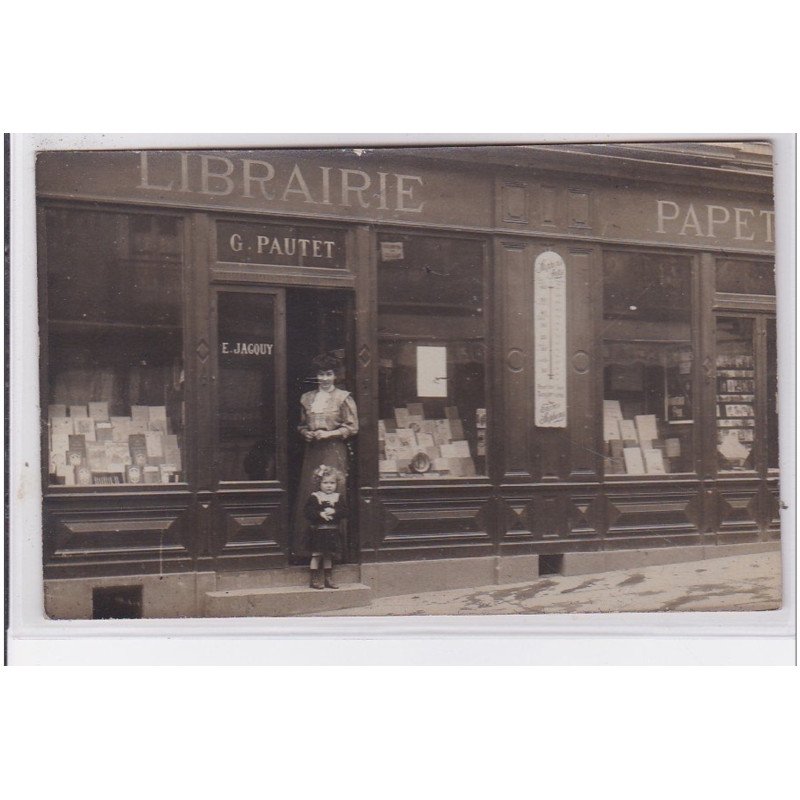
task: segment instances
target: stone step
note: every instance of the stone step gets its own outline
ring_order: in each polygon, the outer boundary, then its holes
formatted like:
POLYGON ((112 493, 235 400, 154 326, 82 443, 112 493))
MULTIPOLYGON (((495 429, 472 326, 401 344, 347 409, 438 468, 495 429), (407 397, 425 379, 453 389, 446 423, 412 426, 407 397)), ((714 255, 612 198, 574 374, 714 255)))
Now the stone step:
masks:
MULTIPOLYGON (((307 566, 292 566, 284 568, 243 572, 221 572, 217 573, 215 589, 219 591, 226 590, 253 589, 307 586, 309 581, 309 570, 307 566)), ((361 570, 360 565, 354 564, 335 565, 333 572, 334 580, 340 585, 361 582, 361 570)))
POLYGON ((204 616, 221 618, 232 617, 269 617, 301 615, 369 605, 372 597, 372 592, 369 586, 358 583, 343 583, 338 590, 328 589, 318 590, 305 586, 289 586, 246 589, 231 589, 204 593, 204 616))

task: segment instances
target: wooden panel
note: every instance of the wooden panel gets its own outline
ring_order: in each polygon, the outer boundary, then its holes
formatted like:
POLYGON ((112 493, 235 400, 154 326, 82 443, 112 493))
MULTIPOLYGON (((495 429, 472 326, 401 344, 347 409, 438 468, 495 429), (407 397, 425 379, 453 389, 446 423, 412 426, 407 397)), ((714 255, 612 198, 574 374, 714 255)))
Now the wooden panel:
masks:
POLYGON ((462 497, 430 497, 419 500, 402 499, 394 500, 382 499, 380 511, 382 538, 379 545, 378 560, 385 560, 397 557, 407 558, 456 557, 467 555, 487 555, 493 553, 493 543, 489 531, 492 519, 490 502, 487 498, 462 497))
POLYGON ((603 511, 604 505, 602 497, 595 494, 582 495, 578 493, 573 493, 570 498, 568 510, 568 528, 570 536, 576 537, 598 536, 602 526, 603 511))
POLYGON ((377 391, 378 381, 377 304, 377 258, 374 252, 374 240, 369 228, 361 226, 354 231, 352 253, 355 263, 354 268, 356 273, 355 356, 356 383, 355 388, 355 398, 359 414, 360 427, 357 444, 359 486, 375 486, 378 481, 378 436, 376 420, 378 414, 377 391))
POLYGON ((519 538, 532 539, 533 535, 530 528, 529 515, 529 500, 525 499, 508 499, 502 501, 502 512, 503 534, 505 538, 519 538))
POLYGON ((781 502, 778 490, 764 487, 765 503, 765 519, 767 532, 780 535, 780 524, 781 526, 780 514, 781 502))
POLYGON ((718 533, 741 530, 754 531, 758 529, 759 510, 759 498, 757 490, 751 491, 743 490, 721 490, 717 492, 718 512, 718 533))
POLYGON ((284 521, 284 499, 279 493, 265 498, 264 491, 250 494, 232 493, 220 494, 216 500, 215 509, 214 551, 218 567, 223 569, 244 568, 251 566, 242 562, 254 560, 253 567, 280 566, 288 564, 287 539, 284 521))
POLYGON ((547 494, 541 491, 531 500, 529 517, 531 521, 531 526, 536 538, 545 539, 564 538, 568 532, 569 503, 567 497, 562 493, 547 494))
POLYGON ((590 229, 592 226, 591 201, 591 196, 588 192, 571 188, 568 192, 568 224, 570 228, 575 228, 590 229))
POLYGON ((502 444, 502 472, 507 479, 531 479, 531 469, 528 443, 532 417, 532 358, 533 318, 532 262, 521 244, 509 242, 499 242, 496 257, 500 303, 505 305, 505 313, 500 317, 503 321, 500 347, 502 382, 502 403, 505 415, 501 432, 495 432, 494 440, 502 444))
POLYGON ((712 306, 713 302, 715 259, 709 254, 702 254, 699 259, 695 258, 695 268, 696 276, 692 284, 699 292, 698 313, 694 318, 700 346, 696 359, 698 364, 693 371, 698 398, 696 414, 699 418, 695 426, 696 466, 700 474, 713 475, 717 472, 716 425, 716 393, 715 389, 716 361, 716 332, 712 306))
POLYGON ((651 532, 655 535, 676 532, 699 533, 698 524, 698 499, 696 494, 670 492, 664 487, 652 490, 643 490, 641 494, 628 491, 624 493, 608 493, 607 498, 608 536, 638 535, 651 532))
POLYGON ((595 388, 597 377, 595 327, 596 293, 599 289, 599 276, 593 274, 593 250, 570 249, 567 260, 568 304, 570 311, 567 330, 567 350, 569 414, 569 461, 570 477, 574 480, 596 479, 599 473, 599 438, 598 423, 600 419, 595 388))
POLYGON ((216 425, 216 418, 213 413, 212 375, 214 366, 213 345, 215 333, 212 327, 214 315, 209 313, 212 302, 208 283, 210 227, 209 218, 204 214, 193 214, 191 222, 191 250, 187 257, 185 276, 187 297, 186 308, 186 344, 185 355, 187 411, 186 441, 194 445, 187 447, 187 470, 192 487, 202 490, 211 490, 215 482, 213 448, 216 425))
POLYGON ((570 549, 575 540, 597 539, 602 515, 602 499, 597 494, 565 489, 555 489, 549 486, 538 489, 531 495, 502 498, 501 505, 502 545, 561 541, 566 549, 570 549))
POLYGON ((556 227, 558 224, 559 213, 558 212, 558 191, 555 186, 547 185, 541 185, 539 193, 539 221, 541 226, 546 227, 556 227))
POLYGON ((44 545, 45 573, 47 577, 68 577, 73 569, 78 574, 129 574, 173 571, 190 568, 193 558, 191 548, 194 543, 188 494, 173 497, 116 497, 111 505, 109 499, 85 496, 60 503, 48 503, 44 520, 44 545))
POLYGON ((528 194, 527 185, 523 183, 503 183, 501 186, 501 215, 502 221, 517 224, 525 224, 529 222, 528 201, 528 194))

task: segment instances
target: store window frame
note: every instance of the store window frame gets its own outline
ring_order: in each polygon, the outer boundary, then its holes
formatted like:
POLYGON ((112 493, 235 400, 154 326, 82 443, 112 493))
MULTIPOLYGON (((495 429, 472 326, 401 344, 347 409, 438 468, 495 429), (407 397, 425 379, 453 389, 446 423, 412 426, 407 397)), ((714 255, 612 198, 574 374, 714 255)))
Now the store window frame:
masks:
MULTIPOLYGON (((496 479, 496 454, 493 449, 494 433, 502 423, 494 397, 494 383, 495 339, 493 335, 495 314, 494 307, 492 241, 491 237, 468 231, 448 229, 399 227, 386 225, 371 226, 371 247, 370 272, 372 276, 372 313, 374 321, 373 337, 375 349, 374 370, 375 392, 374 401, 371 405, 375 420, 375 441, 362 443, 368 451, 375 486, 382 489, 418 487, 422 490, 463 485, 491 485, 496 479), (471 476, 438 476, 427 478, 397 476, 383 477, 379 474, 378 421, 380 417, 379 358, 381 335, 379 330, 380 302, 378 285, 380 265, 380 239, 389 236, 443 239, 455 239, 473 242, 481 246, 481 284, 483 296, 482 332, 484 378, 483 385, 483 394, 486 412, 485 459, 485 472, 471 476)), ((428 337, 421 337, 421 342, 428 337)))
MULTIPOLYGON (((713 376, 716 381, 716 328, 718 318, 744 318, 753 320, 753 353, 755 360, 755 422, 754 465, 752 470, 720 470, 718 462, 716 444, 716 391, 710 391, 706 402, 708 419, 714 436, 714 447, 710 456, 709 473, 719 480, 748 479, 779 476, 779 467, 769 467, 767 420, 767 379, 768 367, 767 328, 770 320, 776 321, 777 300, 775 295, 735 293, 716 291, 718 261, 735 261, 775 266, 775 257, 750 254, 722 255, 714 254, 709 260, 713 270, 709 278, 714 290, 709 324, 713 343, 713 376)), ((781 423, 778 419, 778 440, 781 423)), ((776 358, 777 354, 777 332, 776 328, 776 358)))
POLYGON ((601 421, 598 432, 597 439, 600 454, 604 453, 604 442, 602 425, 605 394, 604 379, 606 366, 603 351, 605 339, 604 266, 606 255, 637 255, 653 257, 684 258, 688 261, 690 297, 689 324, 690 328, 688 341, 693 353, 691 372, 694 413, 693 451, 690 470, 661 474, 645 474, 639 475, 608 473, 603 465, 603 459, 599 457, 599 473, 603 484, 657 483, 662 482, 698 482, 703 476, 705 405, 704 387, 701 372, 701 364, 704 357, 701 332, 702 326, 701 287, 702 273, 700 253, 694 250, 674 248, 610 245, 601 247, 598 254, 599 274, 597 284, 601 300, 597 304, 595 316, 596 326, 596 345, 598 349, 598 363, 596 387, 597 399, 595 404, 601 421))
POLYGON ((191 216, 182 210, 140 206, 121 203, 101 203, 82 200, 76 201, 48 199, 37 201, 36 227, 37 231, 37 290, 39 333, 39 373, 41 486, 43 498, 75 495, 88 497, 110 493, 122 495, 146 495, 162 493, 184 493, 196 486, 193 471, 193 454, 187 440, 193 425, 194 406, 189 392, 185 398, 184 440, 182 480, 174 483, 163 483, 67 485, 53 484, 49 481, 48 404, 51 373, 49 361, 50 341, 50 327, 48 293, 50 258, 47 245, 48 234, 47 217, 49 212, 55 210, 116 214, 128 216, 170 218, 177 221, 180 227, 181 257, 179 264, 181 281, 180 296, 181 353, 185 386, 190 386, 191 360, 189 356, 192 305, 190 274, 193 255, 192 244, 193 228, 191 216))

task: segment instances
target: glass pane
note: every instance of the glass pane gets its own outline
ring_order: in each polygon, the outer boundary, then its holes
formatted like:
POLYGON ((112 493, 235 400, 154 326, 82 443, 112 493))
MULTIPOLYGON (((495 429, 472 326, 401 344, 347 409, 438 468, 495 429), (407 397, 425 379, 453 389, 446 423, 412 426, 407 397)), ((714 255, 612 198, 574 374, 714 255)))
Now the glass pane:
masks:
POLYGON ((718 471, 754 470, 755 396, 755 364, 753 340, 754 320, 746 318, 719 317, 716 326, 716 402, 718 471))
POLYGON ((688 258, 609 253, 604 256, 604 312, 603 335, 604 379, 604 468, 606 474, 646 475, 693 471, 695 420, 693 374, 694 355, 691 340, 691 262, 688 258))
POLYGON ((218 474, 221 481, 261 481, 275 479, 276 426, 275 411, 275 300, 274 296, 251 293, 224 292, 218 295, 219 397, 219 457, 218 474))
POLYGON ((718 260, 716 264, 716 291, 740 294, 775 295, 775 284, 774 265, 770 263, 765 263, 735 260, 718 260))
POLYGON ((183 481, 184 382, 182 350, 182 227, 179 219, 147 215, 52 209, 46 215, 47 252, 49 472, 52 485, 89 485, 169 483, 183 481))
POLYGON ((454 478, 486 474, 486 423, 483 270, 483 246, 478 242, 446 238, 391 235, 379 237, 378 291, 379 305, 379 457, 381 477, 454 478))
POLYGON ((778 469, 778 391, 776 323, 775 319, 768 319, 766 323, 767 327, 767 402, 766 406, 767 442, 767 468, 778 469))

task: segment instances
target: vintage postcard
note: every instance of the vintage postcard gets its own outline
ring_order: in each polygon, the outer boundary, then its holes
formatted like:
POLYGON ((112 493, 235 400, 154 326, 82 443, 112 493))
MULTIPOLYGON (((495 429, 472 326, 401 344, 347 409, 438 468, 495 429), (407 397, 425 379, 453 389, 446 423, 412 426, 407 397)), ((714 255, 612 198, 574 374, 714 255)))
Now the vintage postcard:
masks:
POLYGON ((778 375, 772 146, 759 140, 340 149, 44 149, 36 155, 41 431, 42 562, 45 611, 51 619, 496 615, 637 611, 760 611, 781 607, 778 375))

